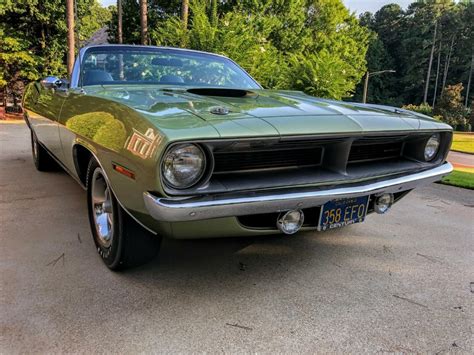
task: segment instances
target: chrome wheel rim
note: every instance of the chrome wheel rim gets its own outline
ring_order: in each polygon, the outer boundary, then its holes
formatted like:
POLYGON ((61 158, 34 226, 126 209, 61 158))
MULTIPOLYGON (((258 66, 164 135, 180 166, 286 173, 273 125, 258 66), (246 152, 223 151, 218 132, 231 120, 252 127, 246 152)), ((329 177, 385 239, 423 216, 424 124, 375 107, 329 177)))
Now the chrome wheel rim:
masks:
POLYGON ((106 248, 110 247, 113 239, 113 224, 114 218, 111 191, 107 182, 100 168, 97 168, 93 174, 91 182, 91 194, 92 212, 99 244, 106 248))

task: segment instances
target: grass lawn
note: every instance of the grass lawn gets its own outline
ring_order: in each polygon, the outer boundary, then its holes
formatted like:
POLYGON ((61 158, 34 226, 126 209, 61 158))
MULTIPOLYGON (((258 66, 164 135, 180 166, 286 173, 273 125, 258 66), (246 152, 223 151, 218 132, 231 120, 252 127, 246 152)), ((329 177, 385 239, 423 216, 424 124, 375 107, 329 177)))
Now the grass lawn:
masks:
POLYGON ((454 150, 462 152, 470 153, 474 154, 474 134, 458 133, 454 133, 453 141, 451 149, 454 150))
POLYGON ((450 175, 449 175, 442 180, 441 183, 454 186, 461 187, 474 190, 474 169, 464 168, 454 170, 450 175))

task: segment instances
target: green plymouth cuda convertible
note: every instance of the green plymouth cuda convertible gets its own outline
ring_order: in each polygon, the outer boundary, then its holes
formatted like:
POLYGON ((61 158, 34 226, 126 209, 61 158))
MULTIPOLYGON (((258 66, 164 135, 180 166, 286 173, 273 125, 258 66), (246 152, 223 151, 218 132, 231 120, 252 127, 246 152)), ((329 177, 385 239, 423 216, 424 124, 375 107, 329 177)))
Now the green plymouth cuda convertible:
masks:
POLYGON ((415 187, 439 180, 453 169, 445 160, 452 140, 451 127, 420 114, 393 107, 340 102, 312 97, 300 92, 264 89, 232 60, 219 55, 189 50, 145 46, 103 45, 83 48, 78 55, 70 81, 49 77, 29 85, 24 96, 25 119, 30 129, 34 162, 38 170, 45 171, 60 165, 87 190, 90 225, 97 250, 107 266, 115 270, 141 264, 157 256, 162 236, 174 238, 196 238, 292 234, 300 230, 325 230, 361 222, 372 212, 382 214, 415 187))

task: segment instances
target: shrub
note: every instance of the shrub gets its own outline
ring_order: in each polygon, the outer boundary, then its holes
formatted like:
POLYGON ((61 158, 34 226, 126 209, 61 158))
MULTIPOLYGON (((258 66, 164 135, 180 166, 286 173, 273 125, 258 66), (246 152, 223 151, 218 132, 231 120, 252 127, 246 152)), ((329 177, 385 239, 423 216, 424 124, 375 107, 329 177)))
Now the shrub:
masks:
POLYGON ((458 127, 464 127, 468 125, 468 120, 469 110, 464 107, 461 93, 463 89, 463 85, 461 83, 454 85, 448 85, 444 90, 438 103, 435 108, 434 113, 441 116, 443 121, 453 126, 458 127))
POLYGON ((423 103, 419 105, 409 104, 410 105, 405 105, 401 108, 412 111, 426 115, 431 116, 433 115, 433 111, 431 106, 430 105, 426 103, 423 103))

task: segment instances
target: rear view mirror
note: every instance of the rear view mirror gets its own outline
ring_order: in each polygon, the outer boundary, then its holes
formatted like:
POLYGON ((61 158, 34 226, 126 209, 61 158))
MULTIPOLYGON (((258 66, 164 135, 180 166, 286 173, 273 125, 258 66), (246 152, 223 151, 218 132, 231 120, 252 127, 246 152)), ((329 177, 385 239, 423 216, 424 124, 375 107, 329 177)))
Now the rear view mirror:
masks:
POLYGON ((68 80, 64 79, 60 79, 56 77, 53 76, 49 76, 41 80, 41 85, 46 89, 56 89, 60 88, 63 89, 67 88, 69 83, 68 80))
POLYGON ((57 88, 60 83, 61 82, 59 78, 51 76, 49 76, 41 80, 41 85, 46 89, 50 89, 57 88))

